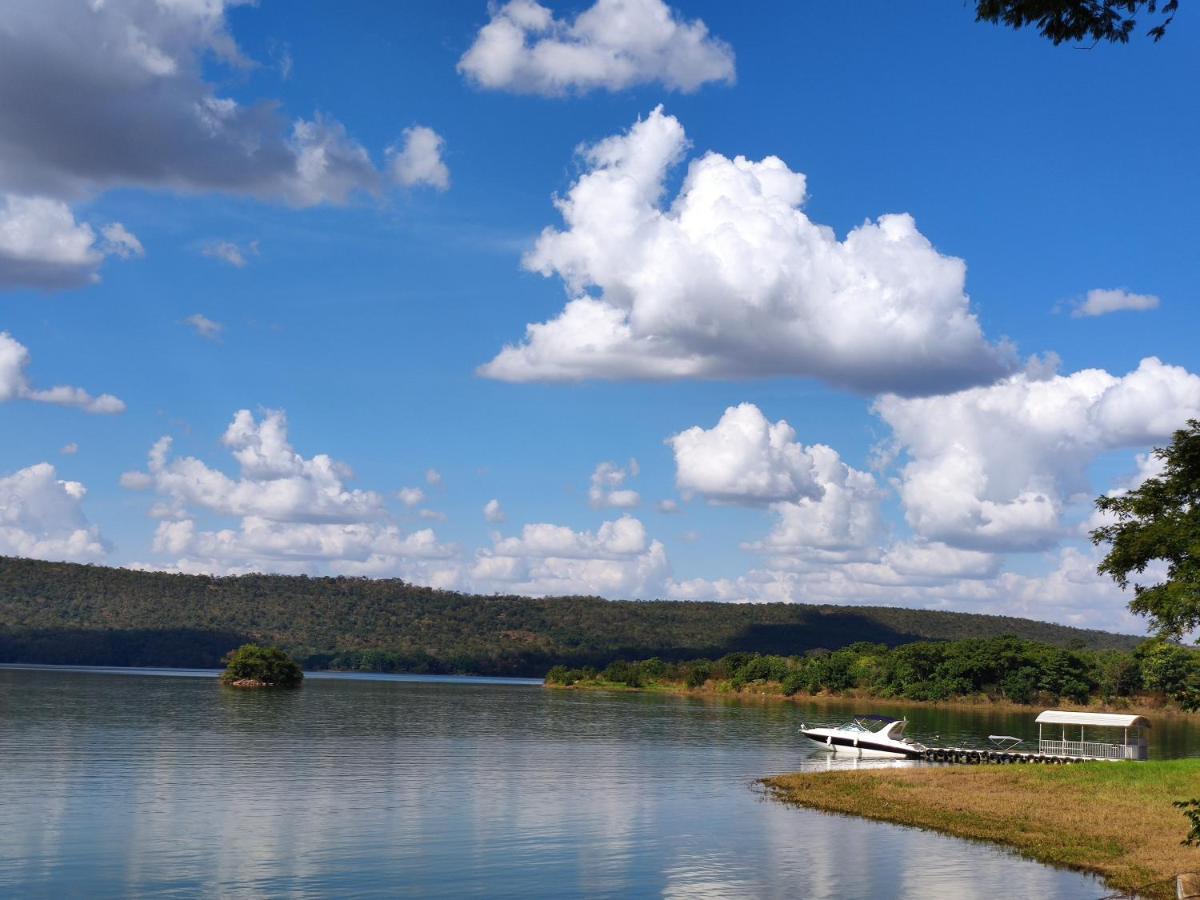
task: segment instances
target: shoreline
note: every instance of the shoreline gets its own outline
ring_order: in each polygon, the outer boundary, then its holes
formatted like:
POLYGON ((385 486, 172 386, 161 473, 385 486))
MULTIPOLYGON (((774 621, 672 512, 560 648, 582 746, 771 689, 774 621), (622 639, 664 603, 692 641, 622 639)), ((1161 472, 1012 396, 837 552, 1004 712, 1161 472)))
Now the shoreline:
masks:
MULTIPOLYGON (((543 686, 551 690, 595 692, 639 693, 708 699, 731 699, 778 703, 804 703, 818 705, 864 705, 909 708, 1009 712, 1027 713, 1048 708, 1045 704, 1024 704, 985 696, 961 697, 950 700, 928 701, 905 698, 891 698, 855 692, 839 694, 811 694, 799 692, 791 695, 784 694, 769 684, 748 684, 739 692, 725 683, 699 688, 690 688, 673 682, 657 682, 641 687, 632 687, 618 682, 578 682, 568 685, 545 682, 543 686)), ((1053 704, 1053 708, 1072 711, 1106 711, 1175 718, 1200 717, 1200 711, 1189 712, 1174 706, 1143 702, 1125 702, 1097 703, 1084 705, 1060 700, 1053 704)))
POLYGON ((1141 762, 1099 762, 1066 766, 945 766, 790 774, 761 779, 770 797, 789 805, 935 831, 947 835, 1005 846, 1035 861, 1099 875, 1110 887, 1149 898, 1175 897, 1175 875, 1200 870, 1200 850, 1180 844, 1187 831, 1186 819, 1170 802, 1200 794, 1200 759, 1141 762))

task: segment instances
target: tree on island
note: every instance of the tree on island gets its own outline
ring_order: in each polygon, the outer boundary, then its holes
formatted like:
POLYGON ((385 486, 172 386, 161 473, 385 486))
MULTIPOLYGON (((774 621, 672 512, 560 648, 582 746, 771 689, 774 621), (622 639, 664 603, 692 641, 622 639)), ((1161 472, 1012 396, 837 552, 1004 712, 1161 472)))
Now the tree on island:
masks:
POLYGON ((1110 548, 1097 570, 1112 577, 1124 590, 1134 575, 1142 575, 1152 563, 1166 564, 1164 580, 1148 585, 1134 583, 1134 597, 1128 605, 1134 613, 1148 616, 1162 639, 1179 640, 1200 626, 1200 420, 1191 419, 1185 428, 1175 432, 1170 446, 1153 450, 1164 466, 1162 475, 1145 480, 1138 488, 1113 496, 1102 496, 1096 500, 1096 508, 1112 517, 1113 521, 1090 532, 1093 544, 1110 543, 1110 548))
POLYGON ((1135 16, 1144 13, 1160 16, 1158 22, 1145 33, 1156 42, 1162 39, 1178 8, 1178 0, 1064 0, 976 0, 976 19, 1019 29, 1033 24, 1040 34, 1057 45, 1067 42, 1078 42, 1089 40, 1093 42, 1127 43, 1137 27, 1135 16))
POLYGON ((227 663, 227 668, 221 676, 222 684, 238 687, 300 687, 304 677, 301 667, 286 653, 278 647, 265 647, 254 644, 246 644, 228 654, 223 661, 227 663))

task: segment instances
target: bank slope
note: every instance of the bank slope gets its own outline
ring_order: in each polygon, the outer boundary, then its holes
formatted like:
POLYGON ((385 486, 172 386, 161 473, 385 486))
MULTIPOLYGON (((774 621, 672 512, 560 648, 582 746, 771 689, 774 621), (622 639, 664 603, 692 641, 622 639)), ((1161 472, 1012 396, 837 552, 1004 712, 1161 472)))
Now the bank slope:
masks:
POLYGON ((1138 639, 1017 618, 897 608, 788 604, 610 601, 595 597, 536 598, 470 595, 421 587, 397 580, 266 575, 219 577, 171 574, 0 557, 0 662, 118 665, 216 666, 225 651, 248 642, 267 643, 284 647, 309 668, 342 667, 383 670, 542 675, 552 664, 603 666, 615 659, 717 657, 736 651, 797 655, 816 648, 835 649, 861 640, 895 646, 919 640, 941 640, 1009 634, 1060 646, 1129 649, 1138 639))

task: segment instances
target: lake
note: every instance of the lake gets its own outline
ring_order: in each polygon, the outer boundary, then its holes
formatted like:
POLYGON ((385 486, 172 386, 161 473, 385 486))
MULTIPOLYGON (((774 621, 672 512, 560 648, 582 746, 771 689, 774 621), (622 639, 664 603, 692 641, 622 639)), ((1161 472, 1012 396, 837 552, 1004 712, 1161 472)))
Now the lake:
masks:
MULTIPOLYGON (((744 897, 751 896, 961 898, 1007 896, 1097 898, 1106 892, 1096 879, 1035 864, 999 849, 909 829, 786 807, 762 797, 752 782, 766 774, 867 764, 810 754, 795 734, 800 721, 838 718, 838 707, 555 691, 499 680, 311 676, 299 692, 239 691, 219 688, 211 673, 31 670, 0 668, 0 895, 25 897, 228 896, 744 897)), ((1012 715, 907 708, 913 737, 957 741, 990 733, 1036 734, 1032 713, 1012 715)), ((1200 743, 1192 722, 1154 719, 1152 756, 1183 755, 1200 743)))

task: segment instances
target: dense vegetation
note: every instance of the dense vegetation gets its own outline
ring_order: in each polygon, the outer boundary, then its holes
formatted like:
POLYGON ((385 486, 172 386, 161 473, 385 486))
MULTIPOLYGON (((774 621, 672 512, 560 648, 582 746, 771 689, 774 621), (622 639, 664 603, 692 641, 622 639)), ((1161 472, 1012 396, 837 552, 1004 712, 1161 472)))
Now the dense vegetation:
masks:
POLYGON ((1147 641, 1131 651, 1068 649, 1008 636, 940 642, 918 642, 892 648, 881 644, 857 643, 838 651, 819 651, 792 657, 743 653, 729 654, 715 661, 702 659, 673 663, 654 658, 636 662, 615 661, 602 670, 553 667, 546 675, 548 684, 703 689, 737 692, 747 688, 786 695, 827 693, 931 701, 985 696, 1023 704, 1049 705, 1065 701, 1082 704, 1095 700, 1110 702, 1148 696, 1190 710, 1200 708, 1200 652, 1163 641, 1147 641))
POLYGON ((261 575, 222 578, 158 573, 0 557, 0 662, 114 665, 217 667, 228 649, 250 642, 280 646, 307 668, 541 676, 552 665, 605 667, 614 660, 656 657, 669 661, 721 657, 734 652, 801 655, 822 648, 834 650, 862 640, 886 646, 1008 634, 1060 647, 1081 646, 1097 649, 1132 649, 1138 639, 1015 618, 893 608, 769 604, 755 605, 686 602, 618 602, 593 597, 531 598, 512 596, 476 596, 415 586, 398 580, 261 575))
POLYGON ((251 683, 257 686, 293 688, 301 686, 304 676, 301 667, 278 647, 265 647, 254 644, 246 644, 229 653, 225 660, 227 666, 220 679, 222 683, 235 686, 241 683, 251 683))

